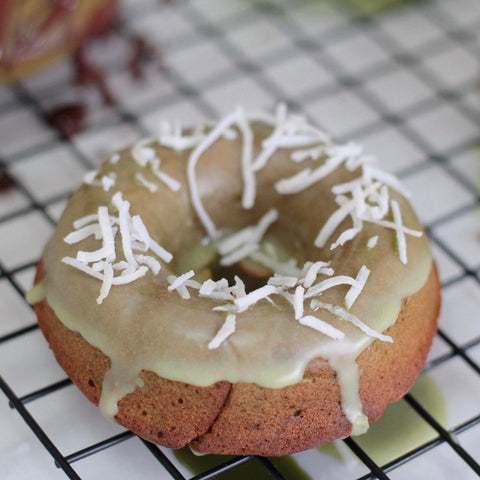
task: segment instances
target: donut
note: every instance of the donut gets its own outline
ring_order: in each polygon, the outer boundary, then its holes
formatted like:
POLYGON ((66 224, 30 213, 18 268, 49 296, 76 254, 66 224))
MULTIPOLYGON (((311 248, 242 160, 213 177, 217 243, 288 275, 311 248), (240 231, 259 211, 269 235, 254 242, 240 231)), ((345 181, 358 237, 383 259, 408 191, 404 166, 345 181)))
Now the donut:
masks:
POLYGON ((439 279, 425 233, 407 199, 408 194, 395 176, 381 170, 358 143, 338 144, 300 115, 290 114, 281 104, 274 113, 248 112, 239 107, 218 122, 187 128, 163 121, 159 133, 111 155, 97 171, 87 173, 80 188, 73 194, 38 264, 35 285, 27 297, 35 306, 39 324, 60 365, 88 399, 99 406, 104 415, 148 440, 174 449, 188 444, 195 451, 206 453, 275 456, 301 451, 329 441, 365 432, 370 423, 381 417, 387 404, 402 397, 418 377, 435 334, 440 303, 439 279))
POLYGON ((111 25, 117 14, 116 0, 52 0, 40 2, 33 0, 18 1, 14 0, 4 0, 0 7, 0 44, 1 48, 0 63, 0 81, 14 81, 31 74, 56 60, 73 52, 77 49, 87 40, 106 31, 111 25))

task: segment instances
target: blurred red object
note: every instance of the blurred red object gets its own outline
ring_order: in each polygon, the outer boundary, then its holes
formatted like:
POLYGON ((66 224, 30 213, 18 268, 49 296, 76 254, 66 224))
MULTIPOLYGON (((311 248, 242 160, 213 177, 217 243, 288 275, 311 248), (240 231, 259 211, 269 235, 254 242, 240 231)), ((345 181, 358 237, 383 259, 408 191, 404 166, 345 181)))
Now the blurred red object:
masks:
POLYGON ((75 51, 89 39, 108 31, 117 16, 117 0, 0 0, 0 81, 11 81, 25 76, 47 65, 53 61, 75 51))

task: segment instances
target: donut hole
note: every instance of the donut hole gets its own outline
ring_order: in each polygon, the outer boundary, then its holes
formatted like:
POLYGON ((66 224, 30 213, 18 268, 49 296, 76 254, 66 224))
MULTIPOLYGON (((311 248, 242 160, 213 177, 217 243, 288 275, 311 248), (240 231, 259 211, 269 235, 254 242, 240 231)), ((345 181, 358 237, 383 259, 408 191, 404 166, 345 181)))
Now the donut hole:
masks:
MULTIPOLYGON (((222 238, 258 224, 259 220, 271 210, 276 210, 278 217, 269 227, 258 245, 259 250, 266 249, 281 262, 295 261, 300 269, 306 261, 322 260, 332 254, 313 245, 321 224, 326 220, 330 205, 325 204, 328 191, 324 191, 320 184, 294 195, 281 195, 276 192, 275 185, 279 178, 287 178, 303 168, 317 166, 311 162, 298 165, 291 161, 288 151, 280 151, 256 174, 255 201, 252 208, 243 208, 244 183, 237 180, 242 177, 241 160, 241 134, 234 140, 219 140, 206 151, 199 160, 196 169, 196 181, 202 208, 217 231, 222 234, 222 238)), ((196 273, 195 279, 200 282, 210 279, 216 281, 226 278, 231 286, 235 283, 235 276, 240 277, 245 284, 247 292, 263 287, 274 272, 247 258, 231 265, 223 265, 214 242, 205 241, 209 234, 187 196, 167 211, 171 245, 173 249, 174 264, 169 266, 177 276, 192 270, 196 273)), ((271 131, 263 126, 255 126, 256 145, 255 157, 260 151, 260 143, 271 131)))

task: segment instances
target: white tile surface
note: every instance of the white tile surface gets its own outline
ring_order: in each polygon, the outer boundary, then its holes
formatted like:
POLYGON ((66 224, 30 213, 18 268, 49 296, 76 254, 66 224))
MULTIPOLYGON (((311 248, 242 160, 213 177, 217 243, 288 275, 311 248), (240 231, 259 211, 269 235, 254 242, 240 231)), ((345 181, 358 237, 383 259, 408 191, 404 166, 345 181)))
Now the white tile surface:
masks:
MULTIPOLYGON (((99 129, 93 129, 82 132, 75 136, 73 140, 76 146, 89 160, 95 166, 100 165, 111 153, 132 143, 139 138, 140 132, 127 123, 121 123, 99 129)), ((81 184, 81 179, 77 177, 77 185, 81 184)))
POLYGON ((0 113, 0 155, 5 158, 17 153, 25 151, 33 147, 52 140, 55 138, 55 134, 51 128, 42 123, 36 114, 24 107, 5 112, 0 113))
POLYGON ((45 339, 39 329, 37 329, 22 336, 9 341, 4 345, 0 351, 0 373, 4 379, 10 386, 17 396, 22 396, 33 392, 46 386, 65 378, 65 374, 55 360, 53 355, 49 349, 45 339), (21 361, 19 361, 18 352, 21 352, 21 361))
POLYGON ((429 371, 428 374, 439 388, 441 393, 439 401, 444 402, 446 409, 446 422, 443 426, 446 428, 451 429, 472 418, 478 414, 478 398, 480 394, 480 383, 478 380, 478 375, 465 361, 458 357, 455 357, 436 367, 429 371))
POLYGON ((9 108, 14 105, 19 103, 16 97, 15 93, 13 89, 7 86, 3 86, 5 87, 0 88, 0 107, 3 108, 9 108))
POLYGON ((474 278, 468 277, 443 289, 442 309, 439 321, 439 327, 459 345, 463 345, 476 338, 480 338, 480 324, 476 313, 480 311, 480 284, 474 278))
POLYGON ((438 480, 449 480, 453 478, 460 478, 463 480, 473 480, 478 478, 468 466, 448 445, 443 444, 434 449, 425 453, 411 461, 401 466, 389 474, 389 478, 393 480, 410 480, 417 477, 420 474, 422 478, 427 475, 438 480))
POLYGON ((480 267, 480 257, 477 255, 480 247, 480 215, 477 209, 472 209, 457 217, 435 228, 434 233, 451 251, 463 261, 465 265, 474 269, 480 267))
POLYGON ((460 27, 477 22, 480 18, 480 10, 476 1, 477 0, 459 0, 454 3, 445 1, 437 3, 436 7, 443 13, 445 20, 450 27, 460 27))
POLYGON ((374 79, 368 82, 365 87, 382 101, 387 108, 393 113, 397 113, 422 101, 433 96, 434 92, 413 74, 406 70, 396 70, 383 76, 374 79))
POLYGON ((371 40, 360 31, 359 34, 341 40, 326 48, 327 53, 332 56, 344 71, 351 74, 358 73, 371 67, 389 58, 387 52, 381 48, 378 44, 371 40))
POLYGON ((31 94, 38 95, 43 91, 66 84, 72 80, 74 76, 73 62, 66 59, 59 62, 54 63, 51 67, 40 70, 32 76, 25 79, 22 83, 24 86, 31 94))
POLYGON ((129 111, 134 112, 147 107, 151 104, 169 95, 173 95, 175 91, 174 86, 165 73, 161 71, 156 67, 147 67, 144 71, 143 79, 139 81, 135 79, 127 72, 121 72, 112 76, 109 80, 109 84, 112 91, 119 104, 129 111))
POLYGON ((11 219, 0 224, 0 261, 8 269, 21 266, 23 264, 37 260, 42 252, 44 243, 51 235, 53 228, 39 211, 32 211, 11 219))
POLYGON ((103 478, 114 478, 120 480, 138 479, 139 480, 166 480, 171 478, 169 475, 150 452, 148 452, 139 439, 134 437, 111 448, 103 451, 93 456, 83 459, 74 465, 77 472, 84 478, 88 479, 103 478))
POLYGON ((48 205, 46 208, 47 213, 51 216, 50 217, 56 221, 58 221, 66 206, 68 199, 64 199, 48 205))
POLYGON ((204 41, 196 43, 189 47, 174 51, 166 54, 165 59, 166 67, 176 72, 190 85, 195 87, 210 79, 214 78, 218 75, 233 68, 233 64, 231 59, 217 47, 212 43, 204 41))
POLYGON ((53 197, 70 192, 79 184, 78 179, 83 177, 87 170, 66 146, 58 146, 12 164, 10 168, 11 174, 17 178, 38 202, 43 202, 53 197))
POLYGON ((392 173, 398 173, 413 166, 426 161, 425 154, 411 141, 402 133, 398 130, 385 124, 383 127, 360 139, 365 146, 367 152, 375 156, 380 167, 392 173))
POLYGON ((2 396, 0 403, 0 416, 2 423, 2 429, 3 433, 9 433, 0 435, 0 463, 2 466, 2 478, 5 480, 25 480, 35 478, 39 480, 65 480, 66 476, 63 472, 55 466, 53 459, 39 441, 32 433, 30 429, 18 413, 18 412, 9 408, 7 398, 2 396))
POLYGON ((339 138, 346 137, 361 126, 370 124, 378 119, 378 115, 368 106, 353 93, 349 91, 342 91, 321 99, 308 105, 305 109, 315 122, 322 126, 332 134, 333 138, 339 138))
POLYGON ((438 27, 425 16, 419 15, 412 9, 403 8, 405 9, 394 10, 385 15, 380 28, 398 44, 400 51, 416 53, 416 49, 425 44, 432 41, 437 40, 443 36, 441 28, 438 27))
POLYGON ((280 99, 274 99, 264 88, 260 86, 250 77, 239 75, 237 79, 227 84, 210 89, 205 92, 204 96, 209 103, 212 109, 220 115, 230 112, 238 105, 242 105, 248 110, 256 110, 260 109, 271 108, 280 99))
POLYGON ((295 52, 295 54, 287 59, 276 63, 268 67, 264 74, 267 78, 279 87, 287 94, 296 98, 308 92, 312 92, 335 82, 331 73, 310 57, 299 52, 295 52))
POLYGON ((411 201, 418 214, 421 221, 428 224, 443 217, 461 208, 474 203, 475 199, 472 193, 470 192, 438 165, 433 164, 413 173, 403 180, 407 189, 412 192, 411 201))
POLYGON ((452 279, 460 276, 463 274, 463 270, 461 266, 457 263, 440 247, 433 241, 431 244, 434 258, 436 260, 439 271, 440 278, 442 282, 445 282, 452 279))
POLYGON ((333 4, 326 2, 308 2, 304 4, 300 2, 294 2, 291 8, 287 11, 287 15, 291 17, 301 30, 303 34, 309 34, 314 37, 319 37, 327 32, 344 26, 347 20, 333 4))
POLYGON ((30 267, 19 271, 13 276, 14 280, 17 284, 21 290, 24 295, 28 292, 33 285, 36 271, 36 267, 30 267))
POLYGON ((226 29, 226 38, 238 49, 249 58, 258 60, 275 51, 290 46, 291 42, 275 25, 261 18, 260 18, 248 24, 232 30, 226 29))
POLYGON ((477 425, 470 429, 466 431, 459 434, 458 437, 461 446, 474 458, 477 463, 480 463, 480 452, 477 445, 480 445, 480 425, 477 425))
POLYGON ((453 148, 469 141, 473 141, 479 138, 478 128, 468 119, 453 108, 444 104, 417 116, 412 119, 409 124, 435 152, 442 153, 449 149, 453 148))
POLYGON ((475 81, 478 77, 478 62, 476 58, 460 47, 456 47, 431 57, 427 61, 422 64, 436 79, 443 87, 454 88, 460 88, 464 85, 475 81))
POLYGON ((434 339, 432 346, 427 357, 426 365, 429 365, 429 363, 434 361, 451 353, 451 348, 442 338, 437 335, 434 339))
POLYGON ((86 399, 75 386, 71 385, 39 399, 29 405, 29 409, 50 438, 64 455, 70 454, 87 446, 124 431, 124 428, 104 418, 98 408, 86 399), (68 424, 69 430, 63 427, 68 424), (88 418, 88 423, 82 420, 88 418), (70 434, 73 430, 75 435, 70 434))
POLYGON ((191 25, 172 7, 167 9, 153 9, 150 13, 139 18, 134 18, 132 22, 128 24, 127 28, 134 33, 139 35, 148 36, 149 40, 161 47, 173 42, 191 31, 191 25))
POLYGON ((180 121, 186 127, 197 125, 199 123, 207 120, 202 112, 191 102, 186 101, 182 101, 161 108, 141 117, 140 120, 147 130, 153 134, 158 133, 159 129, 159 123, 162 121, 180 121))
POLYGON ((479 191, 480 191, 480 151, 477 147, 463 152, 450 160, 450 162, 453 167, 462 177, 479 191))
POLYGON ((202 10, 202 15, 214 22, 220 22, 247 14, 251 11, 251 5, 248 3, 241 0, 231 0, 227 2, 220 0, 201 0, 195 4, 202 10))
POLYGON ((21 191, 14 187, 0 191, 0 217, 7 215, 13 214, 24 208, 28 207, 29 203, 29 200, 21 191))
POLYGON ((11 332, 25 326, 36 322, 36 318, 30 307, 26 304, 25 300, 6 279, 0 279, 0 297, 2 300, 0 303, 0 336, 11 332))

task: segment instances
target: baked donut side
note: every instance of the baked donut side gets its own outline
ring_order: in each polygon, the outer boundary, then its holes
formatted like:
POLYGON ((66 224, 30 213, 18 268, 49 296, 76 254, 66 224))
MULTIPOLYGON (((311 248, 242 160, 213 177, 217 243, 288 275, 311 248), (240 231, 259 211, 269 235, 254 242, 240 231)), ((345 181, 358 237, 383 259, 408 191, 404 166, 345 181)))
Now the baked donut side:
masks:
MULTIPOLYGON (((118 404, 119 410, 115 418, 117 422, 146 439, 173 448, 179 448, 206 432, 220 411, 230 390, 230 383, 223 381, 204 388, 162 378, 152 372, 142 371, 139 376, 144 384, 135 391, 125 396, 118 404)), ((57 361, 74 383, 93 404, 98 405, 101 396, 103 379, 111 364, 110 359, 97 348, 88 343, 80 334, 69 329, 60 321, 46 301, 42 301, 34 306, 39 325, 53 352, 57 361)), ((40 261, 37 271, 36 284, 43 278, 43 268, 40 261)))
MULTIPOLYGON (((323 443, 350 435, 352 427, 341 408, 341 397, 335 371, 322 359, 316 359, 308 365, 303 379, 300 383, 280 389, 269 389, 252 384, 234 384, 226 402, 209 432, 191 443, 194 449, 206 453, 212 452, 247 455, 256 452, 266 456, 283 455, 317 446, 323 443), (233 438, 227 432, 238 432, 233 438)), ((368 417, 370 423, 381 417, 388 403, 398 400, 410 389, 421 370, 436 332, 436 321, 440 307, 439 282, 436 268, 434 264, 427 281, 419 292, 403 300, 398 320, 385 332, 394 339, 393 344, 375 340, 357 359, 360 369, 360 396, 364 412, 368 417)))
MULTIPOLYGON (((115 421, 146 439, 171 448, 179 448, 189 443, 198 452, 244 455, 255 454, 267 456, 279 456, 310 448, 350 434, 352 427, 341 408, 341 396, 335 372, 324 359, 319 358, 310 362, 301 383, 278 389, 270 389, 253 384, 218 382, 208 387, 199 387, 162 378, 152 372, 141 371, 140 377, 144 384, 120 400, 115 421)), ((364 411, 371 423, 380 418, 387 404, 400 398, 409 390, 420 372, 436 331, 436 321, 440 307, 439 280, 434 264, 427 281, 420 291, 404 300, 397 322, 385 332, 393 337, 394 343, 387 343, 376 340, 357 358, 360 369, 360 395, 364 411)), ((57 317, 45 300, 35 305, 39 324, 58 362, 72 380, 90 401, 98 406, 104 374, 111 367, 109 358, 87 342, 79 334, 68 329, 57 317)), ((41 262, 38 267, 36 282, 41 281, 43 274, 41 262)))

